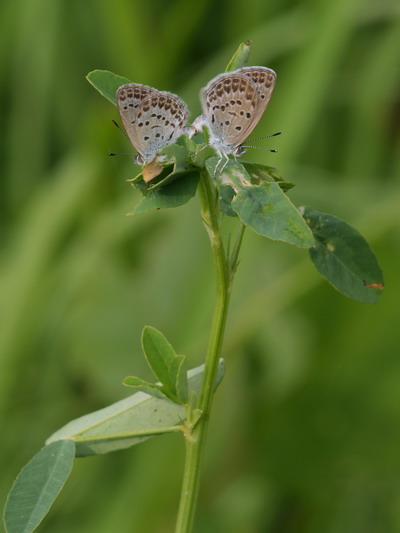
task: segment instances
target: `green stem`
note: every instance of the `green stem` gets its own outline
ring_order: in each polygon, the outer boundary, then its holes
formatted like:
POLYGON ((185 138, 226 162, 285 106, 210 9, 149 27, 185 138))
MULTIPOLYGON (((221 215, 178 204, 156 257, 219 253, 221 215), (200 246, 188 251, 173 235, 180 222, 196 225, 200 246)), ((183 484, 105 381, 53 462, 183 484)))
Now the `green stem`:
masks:
MULTIPOLYGON (((216 377, 226 323, 232 277, 231 262, 226 256, 222 240, 220 228, 220 216, 218 198, 213 184, 208 174, 204 171, 201 177, 199 188, 202 215, 209 237, 212 250, 216 279, 216 301, 205 365, 203 380, 198 407, 202 414, 198 422, 186 436, 186 453, 180 505, 175 533, 188 533, 192 530, 199 489, 200 469, 205 447, 207 430, 214 393, 216 377)), ((241 228, 234 254, 236 263, 243 234, 243 230, 241 228)))

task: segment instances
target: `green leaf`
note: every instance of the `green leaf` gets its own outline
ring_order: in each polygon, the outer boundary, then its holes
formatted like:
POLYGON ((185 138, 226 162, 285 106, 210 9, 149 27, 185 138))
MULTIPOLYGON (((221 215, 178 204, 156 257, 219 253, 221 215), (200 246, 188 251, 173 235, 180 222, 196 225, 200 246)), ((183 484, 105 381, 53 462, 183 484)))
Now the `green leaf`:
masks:
MULTIPOLYGON (((138 392, 105 408, 83 416, 70 422, 51 436, 46 443, 50 443, 62 439, 69 439, 76 442, 76 456, 82 456, 107 453, 117 450, 127 448, 157 435, 172 431, 172 427, 180 426, 187 417, 186 407, 167 400, 158 399, 143 392, 138 392)), ((204 364, 187 372, 190 395, 199 394, 204 371, 204 364)), ((221 382, 224 370, 224 363, 221 358, 219 365, 215 386, 221 382)))
POLYGON ((129 215, 134 215, 157 209, 177 207, 186 204, 189 200, 195 196, 199 179, 199 175, 197 171, 180 175, 179 179, 161 188, 151 192, 145 198, 144 197, 129 215))
MULTIPOLYGON (((181 372, 181 368, 184 360, 184 356, 178 356, 175 352, 172 346, 161 332, 151 326, 147 326, 143 329, 142 338, 142 347, 147 361, 156 378, 159 379, 163 386, 162 389, 165 395, 173 401, 178 401, 177 384, 181 372)), ((186 378, 186 372, 183 377, 186 378)))
POLYGON ((21 471, 14 483, 8 496, 4 512, 4 521, 7 533, 29 533, 35 530, 45 516, 64 485, 71 471, 75 454, 75 443, 70 440, 60 440, 47 445, 39 451, 21 471))
POLYGON ((122 77, 111 72, 106 70, 94 70, 89 73, 86 78, 100 94, 106 98, 112 103, 116 106, 116 92, 119 87, 127 83, 133 83, 126 78, 122 77))
POLYGON ((243 166, 249 175, 251 179, 251 184, 261 184, 265 182, 270 182, 272 181, 278 183, 278 184, 284 192, 289 190, 294 187, 294 184, 285 180, 278 172, 274 167, 263 165, 256 163, 251 163, 243 162, 243 166))
POLYGON ((301 210, 306 221, 312 230, 315 238, 315 244, 310 250, 311 259, 318 270, 338 291, 353 299, 366 303, 376 303, 384 287, 383 276, 376 258, 367 242, 359 232, 348 224, 335 216, 317 211, 309 207, 303 207, 301 210))
POLYGON ((247 42, 241 43, 239 47, 228 64, 226 68, 226 72, 229 72, 245 66, 247 64, 251 50, 252 45, 252 41, 245 41, 247 42))
MULTIPOLYGON (((206 169, 210 176, 214 177, 221 187, 229 186, 233 188, 236 194, 231 203, 232 210, 239 216, 243 223, 262 235, 275 240, 281 240, 303 248, 310 248, 314 242, 312 233, 299 212, 282 190, 277 183, 265 182, 260 185, 253 185, 250 176, 243 165, 232 159, 222 165, 219 157, 212 157, 206 161, 206 169)), ((225 196, 224 201, 228 201, 225 196)))
POLYGON ((155 183, 151 182, 148 187, 146 193, 152 192, 180 178, 189 173, 198 172, 192 165, 187 162, 188 156, 188 151, 186 146, 179 144, 181 142, 182 138, 176 143, 165 147, 159 152, 158 159, 162 164, 162 158, 165 156, 166 160, 173 163, 172 172, 162 177, 161 179, 157 178, 155 183))
POLYGON ((224 185, 219 187, 219 197, 221 210, 227 215, 233 217, 237 216, 236 212, 232 209, 231 204, 234 197, 235 193, 232 187, 227 185, 225 187, 224 185))
POLYGON ((160 399, 167 399, 167 396, 162 392, 161 387, 157 384, 150 383, 139 378, 134 376, 129 376, 123 379, 123 384, 127 386, 134 388, 138 392, 140 391, 160 399))
POLYGON ((149 182, 145 182, 142 174, 143 170, 133 178, 126 181, 133 184, 139 189, 143 196, 147 196, 158 189, 180 178, 189 173, 197 172, 197 169, 186 160, 189 158, 188 149, 183 143, 185 138, 181 137, 177 143, 162 148, 158 154, 157 159, 158 164, 164 167, 161 173, 149 182))
POLYGON ((178 401, 179 403, 183 404, 187 403, 188 399, 189 392, 187 375, 184 363, 187 357, 183 356, 177 356, 173 364, 176 368, 171 372, 176 375, 175 385, 178 401))
POLYGON ((238 189, 236 198, 232 201, 232 208, 239 216, 244 224, 246 224, 260 234, 271 239, 284 241, 303 248, 308 248, 312 246, 314 242, 312 234, 304 220, 298 211, 282 191, 278 184, 274 183, 265 183, 264 185, 254 186, 246 186, 238 189))

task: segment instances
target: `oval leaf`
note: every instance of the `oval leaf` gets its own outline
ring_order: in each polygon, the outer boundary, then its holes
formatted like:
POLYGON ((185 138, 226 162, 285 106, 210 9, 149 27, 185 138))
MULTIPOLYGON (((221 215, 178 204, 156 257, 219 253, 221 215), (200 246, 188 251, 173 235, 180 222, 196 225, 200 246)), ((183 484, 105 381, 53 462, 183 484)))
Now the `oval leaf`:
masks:
POLYGON ((20 472, 9 494, 4 511, 4 521, 7 533, 29 533, 35 530, 48 512, 52 504, 61 490, 71 471, 75 454, 75 443, 70 440, 60 440, 47 445, 39 451, 20 472))
POLYGON ((131 81, 123 77, 106 70, 94 70, 89 73, 86 78, 100 94, 106 98, 112 103, 116 106, 116 92, 119 87, 127 83, 131 83, 131 81))
MULTIPOLYGON (((281 240, 303 248, 310 248, 314 243, 313 235, 300 213, 281 189, 277 182, 265 182, 261 184, 252 184, 254 178, 260 179, 260 174, 256 174, 254 164, 250 166, 253 177, 248 173, 243 165, 234 160, 230 159, 226 162, 217 157, 208 158, 205 165, 207 171, 211 177, 215 178, 220 187, 230 186, 237 193, 231 202, 231 209, 237 214, 244 224, 250 227, 261 235, 274 240, 281 240)), ((261 167, 260 172, 264 174, 265 168, 261 167)), ((225 203, 230 200, 224 197, 225 203)), ((226 204, 223 208, 227 213, 226 204)))
POLYGON ((316 241, 314 246, 310 250, 311 259, 318 270, 335 288, 348 297, 366 303, 376 303, 384 287, 382 273, 376 258, 367 242, 359 232, 342 220, 335 216, 319 212, 309 207, 303 207, 302 211, 305 219, 312 230, 316 241))
MULTIPOLYGON (((151 437, 170 431, 172 426, 179 426, 186 418, 186 408, 170 401, 158 399, 142 392, 138 392, 105 408, 83 416, 72 421, 56 432, 48 439, 46 443, 67 439, 76 440, 76 456, 82 456, 106 453, 120 449, 124 449, 137 444, 151 437)), ((204 369, 204 364, 187 372, 189 390, 198 393, 201 386, 204 369)), ((224 361, 220 359, 215 387, 221 382, 224 371, 224 361)))
POLYGON ((155 384, 145 381, 140 378, 133 376, 129 376, 123 379, 123 385, 134 388, 138 392, 145 392, 145 393, 160 399, 167 399, 167 397, 162 391, 160 385, 155 384))
MULTIPOLYGON (((184 360, 184 356, 178 356, 175 352, 172 346, 161 332, 151 326, 147 326, 143 329, 142 338, 142 347, 147 361, 156 378, 158 378, 163 385, 162 390, 172 401, 178 401, 177 383, 182 380, 182 365, 184 360)), ((186 379, 186 373, 183 373, 183 379, 186 379)))
POLYGON ((260 234, 271 239, 284 241, 303 248, 309 248, 313 245, 314 241, 312 233, 296 208, 276 183, 264 183, 266 184, 255 186, 243 186, 237 189, 237 194, 232 203, 232 208, 238 215, 243 223, 247 225, 260 234))

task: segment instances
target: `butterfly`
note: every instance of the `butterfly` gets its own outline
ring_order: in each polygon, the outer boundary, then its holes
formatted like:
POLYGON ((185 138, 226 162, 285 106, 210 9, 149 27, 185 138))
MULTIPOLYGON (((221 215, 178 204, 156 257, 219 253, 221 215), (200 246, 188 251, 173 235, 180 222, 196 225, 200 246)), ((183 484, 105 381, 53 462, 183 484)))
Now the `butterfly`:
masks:
POLYGON ((148 86, 134 83, 129 83, 119 87, 116 94, 117 107, 126 133, 131 143, 137 151, 136 162, 145 165, 154 160, 157 154, 163 147, 173 143, 185 132, 185 126, 189 116, 188 108, 180 97, 172 93, 158 90, 148 86))
POLYGON ((276 82, 276 73, 271 69, 259 66, 244 67, 231 72, 220 74, 210 81, 206 87, 202 89, 200 94, 203 114, 200 120, 196 119, 195 123, 207 126, 210 133, 209 144, 216 149, 220 156, 220 160, 225 159, 224 167, 228 160, 228 155, 232 154, 236 156, 244 152, 246 148, 241 145, 255 128, 269 103, 276 82))

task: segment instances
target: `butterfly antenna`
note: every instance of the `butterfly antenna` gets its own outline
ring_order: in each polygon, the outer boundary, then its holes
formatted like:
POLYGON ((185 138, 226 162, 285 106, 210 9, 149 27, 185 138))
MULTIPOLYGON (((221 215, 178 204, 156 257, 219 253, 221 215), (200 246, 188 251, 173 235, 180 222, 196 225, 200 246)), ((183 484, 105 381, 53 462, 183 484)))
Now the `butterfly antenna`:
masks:
POLYGON ((129 138, 126 133, 121 127, 115 120, 112 120, 112 122, 118 129, 121 133, 128 141, 129 142, 130 142, 129 138))
POLYGON ((269 135, 256 138, 249 139, 250 141, 251 142, 268 138, 277 136, 282 134, 282 132, 276 132, 276 133, 269 135))
POLYGON ((270 152, 277 153, 278 151, 279 150, 273 149, 267 149, 263 147, 254 146, 250 145, 241 145, 241 148, 252 149, 258 149, 270 152))
MULTIPOLYGON (((117 127, 120 132, 125 138, 130 144, 130 142, 129 138, 126 133, 116 121, 112 119, 112 123, 117 127)), ((115 153, 112 152, 108 153, 108 156, 131 155, 130 156, 134 155, 131 153, 133 152, 127 153, 115 153)))

